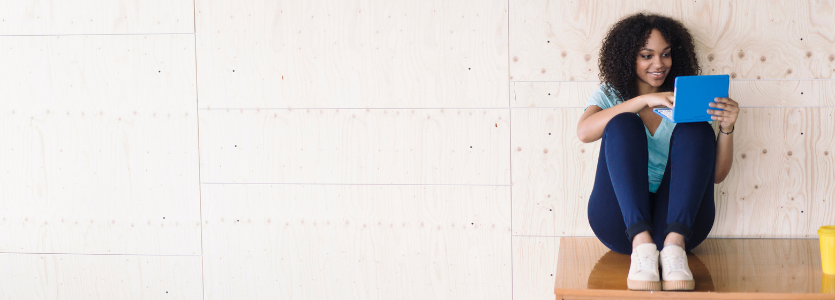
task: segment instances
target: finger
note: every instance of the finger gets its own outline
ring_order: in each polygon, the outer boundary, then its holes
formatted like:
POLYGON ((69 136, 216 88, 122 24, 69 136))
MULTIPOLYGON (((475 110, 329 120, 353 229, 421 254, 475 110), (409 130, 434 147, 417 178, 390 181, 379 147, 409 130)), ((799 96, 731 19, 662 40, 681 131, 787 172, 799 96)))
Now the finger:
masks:
POLYGON ((719 116, 725 116, 725 112, 727 111, 715 110, 707 110, 707 113, 712 115, 719 116))
POLYGON ((739 111, 739 107, 734 105, 719 103, 709 103, 709 107, 713 107, 727 111, 733 112, 737 112, 739 111))
POLYGON ((713 103, 709 103, 709 106, 712 107, 722 109, 724 109, 729 106, 728 105, 723 103, 715 102, 713 103))
POLYGON ((736 102, 732 100, 730 100, 722 104, 728 106, 728 109, 737 109, 739 106, 740 105, 736 102))
POLYGON ((738 103, 730 101, 726 102, 720 103, 716 103, 716 104, 720 104, 729 107, 738 107, 738 103))

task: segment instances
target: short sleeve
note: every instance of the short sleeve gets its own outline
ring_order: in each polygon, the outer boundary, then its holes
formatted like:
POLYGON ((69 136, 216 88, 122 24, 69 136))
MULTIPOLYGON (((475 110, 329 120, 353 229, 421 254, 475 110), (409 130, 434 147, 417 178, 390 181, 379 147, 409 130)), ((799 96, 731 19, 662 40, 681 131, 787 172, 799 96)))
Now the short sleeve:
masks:
POLYGON ((615 101, 609 96, 605 90, 605 85, 600 85, 592 94, 588 100, 584 112, 589 106, 596 105, 602 109, 606 109, 611 107, 615 105, 615 101))

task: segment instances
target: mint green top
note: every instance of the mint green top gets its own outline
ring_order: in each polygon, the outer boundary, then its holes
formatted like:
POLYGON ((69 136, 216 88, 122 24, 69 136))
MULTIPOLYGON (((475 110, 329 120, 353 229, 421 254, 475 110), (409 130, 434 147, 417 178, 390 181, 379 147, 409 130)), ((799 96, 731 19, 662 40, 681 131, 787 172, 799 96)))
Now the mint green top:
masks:
MULTIPOLYGON (((654 193, 657 191, 665 171, 669 153, 670 140, 675 124, 663 119, 656 131, 654 136, 650 133, 648 129, 644 126, 648 144, 648 166, 649 192, 654 193)), ((612 95, 606 92, 604 86, 600 85, 592 94, 587 103, 586 108, 590 106, 595 105, 602 109, 606 109, 616 105, 623 99, 618 95, 612 95)))

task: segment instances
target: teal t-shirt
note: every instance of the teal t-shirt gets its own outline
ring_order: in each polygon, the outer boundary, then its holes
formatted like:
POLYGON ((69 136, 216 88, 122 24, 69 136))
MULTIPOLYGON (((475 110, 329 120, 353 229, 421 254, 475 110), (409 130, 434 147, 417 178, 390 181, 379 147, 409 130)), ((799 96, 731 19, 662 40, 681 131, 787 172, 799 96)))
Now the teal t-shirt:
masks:
MULTIPOLYGON (((649 191, 653 193, 657 191, 664 174, 669 153, 670 139, 676 125, 663 118, 661 123, 655 132, 655 135, 651 135, 648 129, 644 126, 648 144, 648 167, 649 191)), ((616 105, 622 100, 620 96, 607 93, 604 85, 600 85, 592 94, 587 103, 586 108, 592 105, 596 105, 602 109, 606 109, 616 105)))

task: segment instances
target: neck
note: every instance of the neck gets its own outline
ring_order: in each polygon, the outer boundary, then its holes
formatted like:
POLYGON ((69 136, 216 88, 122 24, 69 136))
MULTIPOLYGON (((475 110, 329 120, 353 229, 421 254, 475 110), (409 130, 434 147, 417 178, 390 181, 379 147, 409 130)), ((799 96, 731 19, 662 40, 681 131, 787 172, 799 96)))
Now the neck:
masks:
POLYGON ((659 91, 659 87, 654 87, 650 85, 640 81, 637 83, 638 95, 642 95, 652 93, 656 93, 659 91))

